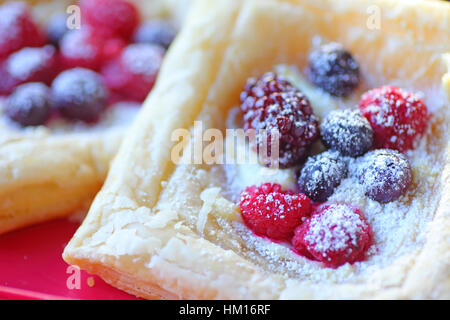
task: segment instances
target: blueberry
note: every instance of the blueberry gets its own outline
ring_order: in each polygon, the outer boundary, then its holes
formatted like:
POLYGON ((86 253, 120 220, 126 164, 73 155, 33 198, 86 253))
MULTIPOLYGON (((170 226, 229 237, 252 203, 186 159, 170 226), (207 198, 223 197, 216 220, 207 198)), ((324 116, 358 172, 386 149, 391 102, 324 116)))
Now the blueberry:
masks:
POLYGON ((59 45, 60 40, 61 40, 68 30, 67 25, 67 15, 62 13, 58 13, 51 16, 46 28, 48 37, 50 41, 54 46, 58 47, 59 45))
POLYGON ((348 96, 358 84, 360 80, 359 66, 350 53, 343 48, 339 43, 328 43, 315 50, 310 54, 307 72, 310 81, 333 96, 342 97, 348 96))
POLYGON ((358 170, 358 178, 364 189, 366 195, 373 200, 384 203, 390 202, 397 199, 407 192, 412 180, 412 171, 411 166, 407 158, 402 154, 395 150, 385 149, 379 149, 367 153, 361 160, 358 170))
POLYGON ((373 131, 371 126, 367 119, 357 110, 337 110, 330 112, 320 125, 322 143, 329 149, 337 151, 346 156, 356 157, 364 154, 372 147, 373 139, 373 131))
POLYGON ((96 72, 82 68, 75 68, 63 72, 52 82, 52 90, 56 107, 64 117, 74 120, 79 120, 87 122, 93 122, 97 120, 106 106, 108 96, 108 92, 101 78, 96 72))
POLYGON ((20 124, 22 126, 35 126, 42 125, 49 119, 51 108, 51 97, 50 90, 44 83, 29 83, 18 86, 7 100, 4 111, 6 116, 15 122, 20 124))
POLYGON ((327 151, 320 154, 310 157, 306 162, 300 172, 298 180, 300 191, 304 193, 315 202, 323 202, 327 200, 329 196, 331 196, 336 188, 340 185, 341 181, 347 176, 348 172, 347 165, 337 152, 327 151))
POLYGON ((174 29, 168 22, 161 20, 154 20, 152 21, 148 21, 142 24, 136 31, 134 37, 135 42, 139 43, 143 43, 156 44, 161 46, 167 49, 170 45, 174 38, 176 34, 174 29))

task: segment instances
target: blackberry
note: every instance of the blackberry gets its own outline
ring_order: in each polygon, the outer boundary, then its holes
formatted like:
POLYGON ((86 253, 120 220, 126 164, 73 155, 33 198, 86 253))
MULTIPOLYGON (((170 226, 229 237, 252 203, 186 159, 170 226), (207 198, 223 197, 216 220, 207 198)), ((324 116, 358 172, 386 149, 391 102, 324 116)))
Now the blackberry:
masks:
POLYGON ((161 20, 154 20, 152 21, 148 21, 139 26, 135 33, 134 37, 134 41, 138 43, 143 43, 156 44, 161 46, 167 49, 170 45, 175 37, 176 33, 174 29, 168 22, 161 20))
POLYGON ((58 13, 51 16, 46 28, 47 34, 49 40, 55 47, 59 47, 59 43, 68 30, 67 25, 67 15, 62 13, 58 13))
POLYGON ((315 202, 324 202, 332 195, 334 191, 340 184, 343 179, 347 177, 348 171, 346 162, 341 158, 337 152, 327 151, 320 154, 310 157, 306 162, 300 172, 298 180, 299 189, 315 202))
POLYGON ((384 203, 390 202, 397 199, 404 194, 405 194, 412 181, 412 171, 411 166, 407 158, 402 154, 395 150, 385 149, 380 149, 369 152, 362 159, 358 169, 358 178, 364 189, 366 195, 373 200, 384 203))
POLYGON ((360 80, 359 66, 350 53, 343 48, 339 43, 328 43, 315 50, 310 54, 307 72, 310 81, 333 96, 342 97, 348 96, 358 84, 360 80))
POLYGON ((321 124, 320 128, 321 134, 321 139, 324 145, 329 149, 337 151, 346 156, 356 157, 364 154, 371 148, 373 141, 373 131, 371 126, 367 119, 357 110, 337 110, 330 112, 321 124))
MULTIPOLYGON (((241 94, 241 109, 244 114, 244 131, 252 129, 256 131, 256 148, 258 152, 266 146, 267 156, 272 158, 271 149, 271 141, 274 130, 278 131, 279 139, 279 154, 278 163, 281 168, 291 167, 303 161, 311 144, 319 137, 318 118, 313 114, 313 110, 308 100, 300 91, 295 88, 286 80, 272 73, 268 73, 257 79, 249 79, 244 90, 241 94)), ((274 163, 268 162, 264 165, 270 166, 274 163)))
POLYGON ((75 120, 79 120, 87 122, 93 122, 97 120, 104 109, 106 105, 108 94, 107 90, 100 76, 93 71, 81 68, 75 68, 63 72, 53 81, 52 90, 56 107, 64 117, 75 120))
POLYGON ((51 108, 51 99, 50 90, 44 83, 29 83, 18 86, 7 100, 4 111, 6 116, 22 126, 35 126, 42 125, 49 119, 51 108))

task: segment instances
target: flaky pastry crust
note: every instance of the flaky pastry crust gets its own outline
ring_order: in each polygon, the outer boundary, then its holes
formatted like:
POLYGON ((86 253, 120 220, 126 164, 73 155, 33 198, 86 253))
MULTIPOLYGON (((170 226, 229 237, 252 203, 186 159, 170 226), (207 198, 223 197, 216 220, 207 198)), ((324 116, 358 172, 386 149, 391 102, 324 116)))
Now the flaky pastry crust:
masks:
POLYGON ((444 93, 450 93, 448 68, 443 64, 443 55, 450 51, 450 6, 444 3, 383 0, 340 1, 324 0, 203 0, 197 2, 165 61, 155 88, 125 139, 113 163, 105 184, 93 203, 86 219, 62 254, 65 261, 97 274, 116 287, 144 298, 230 299, 304 299, 357 298, 361 299, 450 298, 450 214, 449 103, 444 93), (173 131, 179 128, 191 128, 195 120, 201 120, 206 128, 225 128, 224 120, 229 110, 239 103, 239 93, 248 77, 261 74, 282 63, 304 67, 315 36, 342 43, 360 62, 367 88, 389 83, 424 92, 425 97, 436 97, 427 101, 430 106, 443 104, 427 139, 442 156, 436 157, 443 170, 429 177, 431 188, 420 199, 424 208, 434 203, 426 231, 416 237, 424 240, 408 253, 354 277, 355 269, 348 264, 336 270, 323 268, 302 258, 296 263, 312 273, 296 274, 289 272, 282 258, 271 260, 252 249, 219 218, 209 217, 204 229, 197 229, 198 217, 203 205, 200 195, 207 188, 220 185, 221 176, 212 165, 175 165, 170 158, 170 152, 175 143, 170 138, 173 131), (371 14, 379 14, 379 27, 367 21, 371 14))
MULTIPOLYGON (((92 130, 54 134, 44 128, 20 130, 5 124, 0 124, 0 234, 25 226, 55 218, 67 216, 75 212, 86 210, 103 183, 111 160, 117 151, 124 132, 131 122, 118 119, 117 123, 98 130, 92 130)), ((180 24, 185 10, 189 4, 190 0, 166 1, 156 0, 136 2, 144 19, 163 18, 171 19, 176 26, 180 24)), ((52 13, 61 12, 65 13, 69 5, 76 2, 69 0, 31 0, 35 17, 45 25, 52 13)), ((0 117, 2 103, 0 100, 0 117)))

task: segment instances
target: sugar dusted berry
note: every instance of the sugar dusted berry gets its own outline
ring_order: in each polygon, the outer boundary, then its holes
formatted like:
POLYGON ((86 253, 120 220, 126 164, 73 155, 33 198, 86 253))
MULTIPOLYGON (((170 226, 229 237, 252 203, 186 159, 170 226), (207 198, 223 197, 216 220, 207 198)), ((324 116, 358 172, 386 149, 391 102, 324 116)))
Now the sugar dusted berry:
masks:
MULTIPOLYGON (((291 167, 303 161, 310 146, 319 137, 318 119, 314 114, 311 106, 307 98, 298 90, 290 84, 287 80, 272 73, 267 73, 257 79, 249 79, 241 95, 241 109, 244 115, 244 130, 248 130, 252 129, 256 130, 257 140, 256 150, 267 150, 267 157, 273 157, 271 150, 271 143, 273 132, 277 132, 279 136, 279 167, 284 168, 291 167)), ((263 164, 271 166, 272 162, 263 164)))
POLYGON ((315 202, 324 202, 332 195, 334 191, 340 184, 343 179, 347 177, 348 171, 346 162, 343 160, 337 152, 327 151, 308 158, 300 172, 298 180, 299 189, 315 202))
POLYGON ((393 86, 384 86, 366 92, 359 103, 359 107, 362 113, 369 121, 374 131, 374 148, 382 148, 395 149, 401 152, 412 149, 417 138, 425 132, 430 115, 427 108, 421 98, 415 94, 393 86))
POLYGON ((168 22, 161 20, 152 20, 144 23, 140 26, 136 30, 134 37, 135 42, 140 43, 146 43, 159 45, 167 49, 170 45, 176 34, 174 29, 168 22))
POLYGON ((30 82, 43 82, 50 85, 57 73, 58 69, 56 51, 54 47, 50 45, 40 48, 24 48, 16 52, 9 56, 5 63, 5 67, 8 74, 19 83, 30 82))
POLYGON ((311 209, 311 203, 308 197, 303 194, 295 194, 289 191, 283 191, 279 184, 266 183, 260 186, 255 186, 249 187, 242 192, 240 202, 240 208, 243 219, 247 226, 257 234, 266 236, 275 240, 284 240, 289 241, 293 234, 294 229, 305 219, 310 215, 311 209))
POLYGON ((407 192, 412 180, 412 168, 407 158, 402 154, 395 150, 383 149, 368 152, 361 160, 358 170, 358 178, 364 189, 366 195, 373 200, 384 203, 395 200, 407 192))
POLYGON ((123 50, 120 56, 109 63, 102 69, 102 74, 108 87, 114 92, 128 99, 139 101, 143 101, 151 90, 154 84, 166 50, 159 46, 148 44, 131 44, 123 50))
POLYGON ((123 0, 81 0, 80 3, 81 12, 83 12, 83 20, 105 38, 120 37, 127 40, 131 38, 135 29, 139 23, 139 14, 137 9, 134 4, 129 1, 123 0))
POLYGON ((364 154, 371 148, 373 141, 373 131, 369 123, 366 118, 362 116, 359 110, 339 110, 331 111, 322 122, 320 127, 321 135, 321 139, 324 145, 329 149, 337 151, 343 155, 346 156, 356 157, 364 154))
POLYGON ((63 13, 58 13, 51 16, 48 23, 46 27, 47 35, 47 36, 49 40, 55 47, 59 47, 59 44, 64 35, 68 32, 67 23, 67 15, 63 13))
POLYGON ((43 46, 45 43, 45 38, 32 18, 29 7, 27 6, 25 2, 7 2, 0 6, 0 62, 13 52, 25 47, 34 47, 43 46))
POLYGON ((334 96, 343 97, 348 96, 359 83, 360 79, 359 66, 358 64, 349 52, 344 49, 343 46, 337 43, 329 43, 319 47, 310 54, 307 72, 310 81, 327 92, 334 96))
POLYGON ((330 204, 319 207, 308 220, 298 227, 292 240, 293 247, 298 253, 322 262, 328 267, 336 268, 346 263, 351 263, 364 260, 368 249, 372 243, 372 230, 359 210, 345 204, 330 204))
POLYGON ((51 106, 51 99, 50 90, 44 83, 27 83, 17 87, 7 100, 4 111, 6 116, 22 126, 35 126, 44 124, 50 116, 51 106))
POLYGON ((93 71, 81 68, 75 68, 63 72, 53 81, 52 90, 56 107, 64 117, 75 120, 79 120, 87 122, 93 122, 97 120, 106 106, 108 96, 108 92, 100 76, 93 71))
POLYGON ((60 49, 62 60, 67 68, 80 67, 94 70, 98 70, 102 63, 102 54, 104 45, 104 41, 93 29, 86 27, 82 27, 84 28, 71 30, 63 36, 60 42, 60 49))

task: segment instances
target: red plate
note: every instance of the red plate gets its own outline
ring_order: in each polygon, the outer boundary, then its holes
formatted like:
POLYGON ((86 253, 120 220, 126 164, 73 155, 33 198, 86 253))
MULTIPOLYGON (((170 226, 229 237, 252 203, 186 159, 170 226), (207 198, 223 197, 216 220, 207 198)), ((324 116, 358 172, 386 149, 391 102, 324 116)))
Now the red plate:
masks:
POLYGON ((116 300, 123 299, 127 300, 136 298, 107 284, 98 277, 70 266, 64 262, 61 256, 63 249, 78 227, 78 223, 66 220, 57 220, 0 236, 0 299, 87 299, 91 300, 98 299, 116 300))

